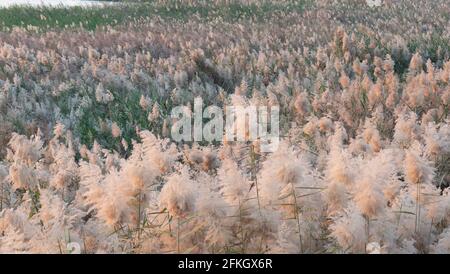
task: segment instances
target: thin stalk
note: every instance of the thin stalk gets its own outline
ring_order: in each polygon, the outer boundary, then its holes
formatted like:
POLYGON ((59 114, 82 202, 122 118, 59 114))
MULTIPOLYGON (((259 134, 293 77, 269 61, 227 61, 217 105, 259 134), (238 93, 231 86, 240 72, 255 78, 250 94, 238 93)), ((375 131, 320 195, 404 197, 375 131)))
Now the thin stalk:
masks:
POLYGON ((402 208, 403 204, 401 202, 400 206, 399 215, 397 222, 397 231, 400 224, 402 208))
POLYGON ((243 254, 245 254, 245 250, 244 237, 245 239, 244 230, 242 224, 242 210, 240 198, 239 199, 239 224, 241 235, 241 250, 243 254))
POLYGON ((138 196, 138 210, 137 227, 138 235, 138 239, 140 239, 140 230, 141 214, 141 191, 139 191, 138 196))
POLYGON ((177 253, 180 254, 180 222, 178 217, 177 220, 177 253))
POLYGON ((297 200, 295 191, 295 187, 291 183, 294 200, 294 210, 295 218, 297 221, 298 230, 299 236, 300 253, 303 253, 302 241, 301 228, 300 224, 299 213, 297 204, 297 200))
POLYGON ((417 183, 416 203, 416 207, 415 228, 415 233, 417 233, 419 229, 420 219, 420 183, 417 183))
POLYGON ((64 254, 63 253, 61 246, 60 240, 58 238, 58 246, 60 254, 64 254))
POLYGON ((255 186, 256 190, 257 200, 259 212, 261 215, 260 195, 259 197, 258 181, 257 177, 256 175, 254 179, 255 183, 255 186))
POLYGON ((0 212, 2 211, 3 207, 3 183, 0 183, 1 190, 0 199, 0 212))
MULTIPOLYGON (((257 202, 258 206, 258 210, 260 217, 261 218, 262 218, 261 207, 259 194, 258 181, 256 173, 256 155, 254 152, 254 148, 251 144, 250 149, 251 156, 252 172, 252 180, 254 181, 256 190, 257 202)), ((262 252, 262 248, 264 239, 264 235, 261 235, 260 243, 259 248, 262 252)))
POLYGON ((367 224, 367 237, 366 242, 365 253, 367 253, 367 245, 369 244, 370 240, 370 218, 367 216, 365 216, 365 217, 367 224))
POLYGON ((251 161, 252 169, 251 167, 252 173, 252 180, 254 180, 255 184, 257 200, 259 212, 261 215, 261 207, 260 202, 258 185, 258 181, 256 173, 256 161, 255 157, 254 148, 253 146, 250 146, 251 161))
POLYGON ((171 219, 170 214, 171 213, 167 212, 168 224, 169 232, 172 237, 171 219))
POLYGON ((433 225, 433 219, 432 217, 430 224, 430 228, 428 236, 428 243, 432 242, 431 241, 431 237, 433 225))
POLYGON ((419 196, 418 201, 418 233, 420 230, 421 214, 421 207, 420 202, 421 196, 420 185, 419 183, 418 190, 418 198, 419 196))

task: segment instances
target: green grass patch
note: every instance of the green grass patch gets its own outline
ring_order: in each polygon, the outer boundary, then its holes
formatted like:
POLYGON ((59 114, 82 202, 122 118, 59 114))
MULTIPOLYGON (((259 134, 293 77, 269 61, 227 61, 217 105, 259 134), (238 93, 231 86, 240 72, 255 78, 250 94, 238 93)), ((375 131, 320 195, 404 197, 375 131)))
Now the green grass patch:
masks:
POLYGON ((93 30, 102 25, 114 25, 148 16, 150 14, 148 9, 144 8, 147 5, 127 5, 119 4, 114 6, 109 5, 105 6, 81 7, 65 7, 61 6, 53 7, 46 7, 16 6, 0 9, 0 28, 5 29, 15 27, 21 27, 32 26, 41 29, 73 27, 78 27, 82 25, 85 29, 93 30))
POLYGON ((94 30, 99 26, 112 25, 112 26, 123 23, 137 21, 157 16, 167 19, 184 20, 195 17, 208 20, 220 17, 224 20, 229 21, 233 21, 243 19, 250 19, 261 20, 277 14, 289 13, 302 11, 308 6, 312 4, 312 0, 302 0, 283 3, 279 3, 266 1, 256 4, 241 4, 237 3, 223 4, 216 4, 208 3, 192 5, 184 4, 177 1, 168 1, 163 5, 152 2, 126 3, 107 4, 103 6, 82 7, 46 6, 40 6, 36 7, 28 6, 14 6, 6 8, 0 8, 0 29, 7 31, 14 27, 24 27, 31 26, 36 27, 40 30, 44 30, 54 28, 65 28, 78 27, 82 25, 85 29, 94 30))

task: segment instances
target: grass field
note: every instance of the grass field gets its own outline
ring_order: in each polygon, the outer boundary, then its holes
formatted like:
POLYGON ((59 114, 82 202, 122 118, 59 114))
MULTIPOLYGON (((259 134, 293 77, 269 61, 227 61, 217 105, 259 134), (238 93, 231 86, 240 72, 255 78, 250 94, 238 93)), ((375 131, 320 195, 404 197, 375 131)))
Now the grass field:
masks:
POLYGON ((265 1, 256 4, 242 5, 238 3, 234 3, 227 5, 223 5, 207 2, 201 5, 189 5, 181 3, 177 1, 168 1, 163 4, 148 2, 117 2, 114 4, 105 4, 105 6, 85 7, 48 7, 44 6, 40 7, 15 6, 6 8, 0 8, 0 28, 4 30, 9 30, 15 26, 25 27, 30 26, 36 27, 41 30, 45 29, 58 28, 77 27, 82 26, 89 30, 93 30, 100 26, 112 26, 123 23, 143 20, 147 20, 158 16, 166 19, 185 20, 189 18, 197 17, 204 20, 211 20, 218 18, 228 21, 233 21, 243 19, 250 19, 259 20, 266 19, 272 15, 289 12, 301 12, 307 5, 311 5, 312 1, 308 0, 295 1, 276 3, 278 2, 265 1))
MULTIPOLYGON (((364 0, 268 1, 246 0, 160 0, 156 1, 118 3, 101 7, 12 7, 0 10, 0 253, 71 253, 75 250, 84 253, 450 253, 450 2, 446 0, 386 0, 373 7, 364 0), (180 121, 185 121, 187 137, 198 131, 193 113, 200 115, 199 121, 205 124, 217 119, 217 139, 177 139, 180 121), (274 150, 263 150, 265 135, 254 136, 255 127, 260 134, 268 125, 275 133, 274 150), (219 112, 235 108, 245 108, 256 121, 243 115, 224 122, 219 112), (233 139, 219 125, 240 131, 240 140, 233 139), (215 106, 214 120, 205 110, 215 106), (181 119, 174 110, 181 110, 181 119), (200 99, 204 105, 195 107, 200 99)), ((210 136, 211 127, 204 127, 200 133, 210 136)))

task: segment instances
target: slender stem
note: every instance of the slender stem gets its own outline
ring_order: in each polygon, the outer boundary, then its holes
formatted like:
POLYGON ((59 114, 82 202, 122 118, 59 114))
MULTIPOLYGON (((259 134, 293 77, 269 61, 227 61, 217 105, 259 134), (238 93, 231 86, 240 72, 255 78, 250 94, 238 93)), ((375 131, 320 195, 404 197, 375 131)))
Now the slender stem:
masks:
POLYGON ((400 206, 399 215, 397 223, 397 231, 399 226, 400 224, 401 216, 402 212, 401 214, 403 205, 401 202, 400 206))
POLYGON ((258 185, 258 181, 256 173, 257 173, 256 168, 256 158, 255 160, 256 155, 254 151, 254 147, 251 145, 250 144, 250 149, 251 167, 251 173, 252 179, 255 183, 256 192, 258 207, 260 215, 261 213, 261 207, 260 202, 258 185))
POLYGON ((260 199, 258 185, 258 180, 256 176, 255 177, 255 184, 257 199, 258 207, 260 215, 261 214, 261 210, 260 199))
POLYGON ((239 197, 239 224, 241 235, 241 249, 243 254, 245 254, 245 250, 244 239, 245 238, 244 231, 242 224, 243 223, 242 218, 242 214, 241 201, 239 197))
POLYGON ((0 182, 1 191, 0 198, 0 212, 2 211, 3 207, 3 182, 0 182))
POLYGON ((58 246, 60 254, 64 254, 63 253, 61 246, 60 240, 58 238, 58 242, 57 240, 58 244, 58 246))
POLYGON ((420 219, 420 183, 417 183, 416 203, 416 210, 415 233, 417 233, 419 229, 420 219))
POLYGON ((139 191, 138 196, 138 212, 137 212, 138 214, 137 223, 138 239, 140 239, 140 230, 141 214, 141 191, 139 191))
POLYGON ((298 232, 299 235, 300 253, 303 253, 302 240, 301 230, 299 214, 297 203, 296 193, 295 192, 295 188, 293 184, 291 183, 292 190, 294 199, 294 209, 295 219, 297 220, 298 232))
POLYGON ((180 254, 180 221, 178 217, 177 220, 177 253, 180 254))
MULTIPOLYGON (((250 145, 251 158, 252 170, 252 179, 255 183, 256 192, 258 207, 260 218, 262 218, 261 208, 259 192, 258 183, 258 179, 256 173, 257 173, 256 168, 256 154, 255 154, 253 145, 250 145)), ((261 235, 259 250, 260 248, 261 252, 263 248, 262 249, 264 239, 264 235, 261 235)))
POLYGON ((431 241, 431 237, 433 225, 433 219, 432 217, 430 224, 430 228, 428 238, 428 243, 432 242, 431 241))
POLYGON ((418 186, 418 198, 419 196, 418 201, 418 232, 420 232, 421 215, 421 207, 420 202, 421 196, 421 192, 420 183, 418 186))
POLYGON ((367 216, 365 216, 367 224, 367 237, 366 242, 365 253, 367 253, 367 245, 369 244, 370 240, 370 218, 367 216))

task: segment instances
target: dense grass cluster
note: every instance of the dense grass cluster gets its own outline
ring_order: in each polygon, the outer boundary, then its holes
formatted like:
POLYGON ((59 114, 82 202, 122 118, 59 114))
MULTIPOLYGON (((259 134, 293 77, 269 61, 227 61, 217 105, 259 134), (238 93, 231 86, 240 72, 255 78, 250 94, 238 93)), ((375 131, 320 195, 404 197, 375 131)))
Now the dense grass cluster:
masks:
MULTIPOLYGON (((450 4, 445 0, 409 1, 386 1, 381 7, 369 7, 363 0, 315 1, 213 1, 161 1, 88 9, 22 9, 16 18, 0 16, 4 29, 0 37, 0 252, 67 253, 67 243, 79 243, 83 253, 200 253, 365 253, 375 244, 382 253, 450 253, 450 195, 447 188, 450 183, 450 67, 449 24, 450 4), (192 105, 195 97, 201 97, 206 105, 260 105, 280 107, 281 141, 279 149, 272 153, 261 152, 259 142, 179 143, 171 141, 170 128, 174 121, 169 115, 173 106, 192 105)), ((20 8, 0 10, 4 15, 20 8)))

